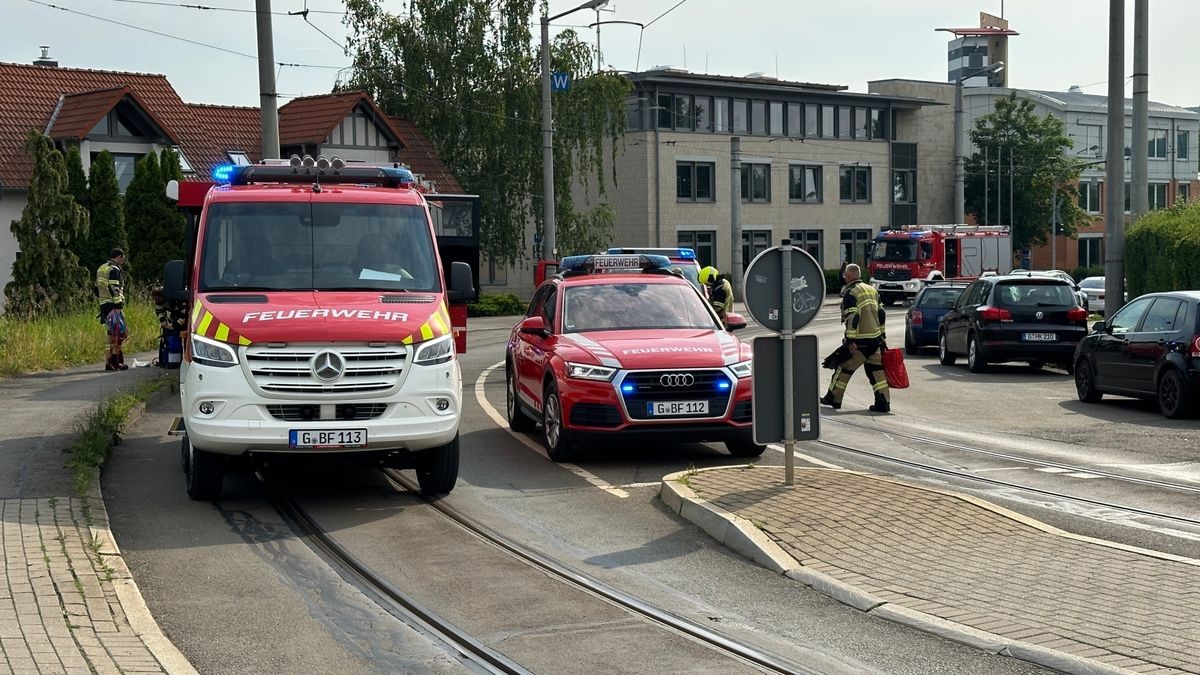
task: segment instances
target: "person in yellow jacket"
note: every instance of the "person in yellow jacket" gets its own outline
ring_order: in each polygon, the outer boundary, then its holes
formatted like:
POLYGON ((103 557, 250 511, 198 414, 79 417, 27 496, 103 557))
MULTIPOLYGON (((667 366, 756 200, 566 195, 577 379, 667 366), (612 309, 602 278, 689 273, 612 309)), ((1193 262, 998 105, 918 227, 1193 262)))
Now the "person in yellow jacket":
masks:
POLYGON ((862 281, 860 267, 856 264, 848 264, 843 272, 844 286, 842 292, 842 320, 845 325, 843 342, 850 355, 836 367, 827 392, 820 400, 821 404, 837 409, 841 407, 846 387, 854 372, 861 366, 865 366, 865 371, 874 393, 874 402, 868 409, 874 412, 890 413, 890 397, 888 383, 882 362, 882 350, 885 345, 885 317, 877 291, 869 284, 862 281))
POLYGON ((99 299, 99 318, 106 327, 107 337, 105 371, 124 370, 128 368, 123 359, 122 345, 128 334, 127 325, 123 316, 123 310, 125 299, 123 287, 122 267, 125 261, 125 253, 119 248, 113 248, 110 253, 110 258, 97 269, 96 278, 96 288, 99 299))
POLYGON ((722 322, 722 326, 728 329, 727 313, 732 309, 734 297, 731 282, 713 266, 706 266, 698 273, 699 281, 709 289, 708 300, 722 322))

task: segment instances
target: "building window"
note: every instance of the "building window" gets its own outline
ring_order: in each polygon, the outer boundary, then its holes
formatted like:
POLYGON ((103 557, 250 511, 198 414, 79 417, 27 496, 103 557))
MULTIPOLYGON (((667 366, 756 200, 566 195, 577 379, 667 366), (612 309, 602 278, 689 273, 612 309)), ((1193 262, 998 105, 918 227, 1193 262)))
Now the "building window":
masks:
POLYGON ((1176 159, 1189 159, 1189 131, 1182 130, 1177 132, 1176 155, 1176 159))
POLYGON ((822 108, 820 137, 831 138, 835 136, 835 125, 836 113, 835 106, 828 105, 824 105, 820 107, 822 108))
POLYGON ((673 96, 670 94, 659 94, 657 98, 658 102, 657 107, 657 127, 660 129, 672 129, 674 126, 673 117, 674 109, 673 96))
POLYGON ((863 203, 871 201, 871 167, 853 166, 841 166, 840 171, 840 201, 845 202, 863 203))
POLYGON ((790 230, 789 235, 794 245, 804 249, 807 252, 816 260, 819 266, 823 267, 823 232, 820 230, 790 230))
POLYGON ((230 150, 230 151, 225 152, 231 162, 235 165, 240 166, 247 166, 252 164, 245 152, 241 151, 230 150))
POLYGON ((763 164, 743 163, 741 169, 741 193, 743 201, 756 202, 770 202, 770 164, 763 164))
POLYGON ((1187 201, 1189 198, 1189 191, 1190 185, 1187 183, 1177 183, 1176 190, 1176 201, 1187 201))
POLYGON ((758 135, 766 133, 766 102, 761 100, 753 100, 751 103, 751 122, 750 133, 758 135))
POLYGON ((718 97, 714 99, 713 115, 714 131, 720 133, 727 133, 732 130, 730 119, 729 98, 718 97))
MULTIPOLYGON (((642 98, 631 98, 626 101, 625 109, 626 111, 626 130, 630 131, 642 130, 641 107, 642 98)), ((340 128, 335 128, 333 135, 340 139, 340 128)))
POLYGON ((867 250, 872 234, 872 230, 868 228, 840 229, 840 252, 841 262, 857 263, 866 271, 867 255, 867 250))
POLYGON ((1147 206, 1150 211, 1167 207, 1167 183, 1152 183, 1148 185, 1148 197, 1147 206))
POLYGON ((674 95, 674 129, 678 131, 692 131, 694 122, 691 96, 681 95, 674 95))
POLYGON ((749 129, 748 125, 749 121, 749 101, 745 99, 733 99, 733 127, 735 133, 746 133, 749 129))
POLYGON ((870 138, 868 122, 868 109, 863 107, 857 107, 854 109, 855 123, 854 134, 857 139, 864 140, 870 138))
POLYGON ((503 263, 484 256, 480 281, 480 285, 507 285, 507 270, 503 263))
POLYGON ((884 110, 873 107, 870 111, 871 126, 870 133, 870 137, 874 139, 887 139, 887 135, 885 127, 885 118, 884 110))
POLYGON ((916 203, 916 174, 915 170, 893 170, 893 203, 909 204, 916 203))
POLYGON ((682 230, 677 232, 677 247, 690 248, 696 252, 697 259, 702 267, 715 265, 715 231, 682 230))
POLYGON ((852 108, 848 106, 837 106, 837 121, 836 136, 839 138, 852 138, 852 108))
POLYGON ((172 151, 177 155, 181 172, 185 175, 193 175, 195 172, 179 146, 172 146, 172 151))
POLYGON ((714 201, 715 164, 703 162, 677 162, 677 201, 714 201))
POLYGON ((813 104, 806 104, 804 110, 804 136, 811 138, 816 138, 820 136, 820 117, 822 106, 813 104))
POLYGON ((712 117, 711 113, 712 103, 712 98, 703 96, 695 96, 693 102, 693 114, 695 122, 695 129, 698 131, 712 131, 712 117))
POLYGON ((773 136, 784 136, 784 104, 781 102, 770 102, 768 123, 769 125, 769 134, 773 136))
POLYGON ((822 181, 822 167, 818 165, 790 165, 789 170, 789 200, 793 202, 810 203, 819 203, 823 202, 822 181))
POLYGON ((1089 181, 1087 182, 1081 182, 1078 187, 1079 191, 1079 205, 1084 211, 1094 214, 1102 212, 1102 204, 1100 194, 1100 187, 1101 183, 1096 181, 1089 181))
POLYGON ((1103 156, 1103 138, 1104 126, 1100 125, 1080 125, 1077 140, 1077 154, 1087 156, 1093 156, 1098 158, 1103 156))
POLYGON ((790 103, 787 106, 787 127, 786 132, 789 137, 799 137, 803 136, 803 108, 802 104, 790 103))
POLYGON ((747 266, 754 257, 771 246, 771 237, 772 231, 768 229, 743 229, 741 234, 742 238, 743 269, 747 266))
POLYGON ((1165 159, 1167 156, 1167 130, 1151 129, 1148 130, 1147 153, 1148 158, 1157 159, 1165 159))
MULTIPOLYGON (((128 186, 133 178, 136 164, 143 155, 119 153, 110 153, 114 162, 115 171, 120 193, 124 194, 128 186)), ((99 153, 91 153, 91 163, 94 164, 97 160, 99 153)))
POLYGON ((1078 265, 1081 267, 1098 267, 1103 265, 1102 250, 1103 237, 1100 235, 1081 235, 1078 240, 1078 265))

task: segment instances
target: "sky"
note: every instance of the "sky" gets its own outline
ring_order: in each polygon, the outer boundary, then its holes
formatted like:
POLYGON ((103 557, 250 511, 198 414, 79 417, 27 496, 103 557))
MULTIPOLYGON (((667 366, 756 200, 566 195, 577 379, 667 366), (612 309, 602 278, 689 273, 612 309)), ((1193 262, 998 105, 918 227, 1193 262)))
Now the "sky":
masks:
MULTIPOLYGON (((1078 84, 1086 93, 1107 93, 1109 3, 1100 0, 857 0, 853 2, 795 0, 612 0, 599 15, 600 21, 630 21, 649 25, 612 24, 599 26, 604 67, 629 71, 668 65, 702 73, 740 76, 758 71, 789 80, 845 85, 852 91, 867 91, 867 81, 894 78, 946 80, 946 33, 935 28, 977 26, 980 10, 1005 17, 1020 35, 1010 38, 1008 72, 1010 86, 1061 91, 1078 84)), ((0 62, 28 63, 39 56, 39 45, 50 45, 50 53, 62 66, 165 74, 186 102, 258 106, 255 15, 250 11, 199 10, 185 5, 253 10, 255 0, 0 0, 0 62), (208 45, 195 44, 139 30, 134 26, 208 45)), ((347 40, 340 0, 272 0, 275 60, 295 65, 277 68, 281 103, 295 96, 328 93, 350 61, 339 46, 347 40), (286 14, 309 8, 308 18, 286 14)), ((1200 78, 1194 78, 1195 26, 1200 24, 1200 3, 1193 0, 1155 0, 1150 3, 1149 91, 1151 100, 1181 106, 1200 106, 1200 78)), ((582 10, 557 21, 554 30, 576 28, 588 42, 595 42, 595 11, 582 10)), ((1131 93, 1133 0, 1126 0, 1126 96, 1131 93)), ((584 0, 549 0, 551 14, 570 10, 584 0)), ((383 0, 390 12, 403 11, 402 0, 383 0)))

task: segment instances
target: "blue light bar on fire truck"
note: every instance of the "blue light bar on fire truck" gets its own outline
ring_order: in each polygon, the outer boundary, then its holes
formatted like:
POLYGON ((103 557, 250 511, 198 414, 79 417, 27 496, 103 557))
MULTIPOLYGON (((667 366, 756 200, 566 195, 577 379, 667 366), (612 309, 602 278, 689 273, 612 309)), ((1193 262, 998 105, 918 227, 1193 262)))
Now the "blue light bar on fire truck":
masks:
POLYGON ((651 255, 665 255, 669 257, 674 257, 682 259, 696 259, 696 254, 693 248, 683 248, 667 249, 663 248, 643 249, 624 247, 610 247, 607 251, 608 255, 619 254, 640 254, 644 251, 651 255))
POLYGON ((417 182, 411 170, 398 164, 388 166, 368 165, 351 166, 337 156, 331 158, 293 155, 289 160, 264 160, 258 164, 244 165, 222 164, 212 168, 211 177, 215 183, 238 186, 259 183, 305 183, 370 185, 391 188, 416 186, 417 182))
POLYGON ((666 256, 656 255, 579 255, 564 257, 560 263, 560 273, 567 274, 591 274, 611 272, 646 271, 665 270, 669 269, 672 263, 666 256))

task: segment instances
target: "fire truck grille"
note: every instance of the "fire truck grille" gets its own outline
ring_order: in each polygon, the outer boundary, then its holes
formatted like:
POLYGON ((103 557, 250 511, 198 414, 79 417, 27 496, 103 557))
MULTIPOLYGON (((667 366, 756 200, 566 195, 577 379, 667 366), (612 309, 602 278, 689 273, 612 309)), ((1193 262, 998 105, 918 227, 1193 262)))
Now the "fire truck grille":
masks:
POLYGON ((265 393, 286 394, 323 394, 338 395, 388 392, 398 385, 409 355, 406 347, 395 345, 378 347, 366 345, 289 345, 278 347, 254 344, 246 348, 245 357, 246 365, 255 384, 265 393))
POLYGON ((360 404, 356 403, 324 404, 294 404, 272 405, 266 406, 267 410, 274 418, 285 421, 347 420, 365 420, 377 418, 385 412, 387 404, 379 403, 360 404))
POLYGON ((872 273, 872 278, 883 281, 906 281, 912 279, 912 272, 908 269, 881 269, 872 273))

